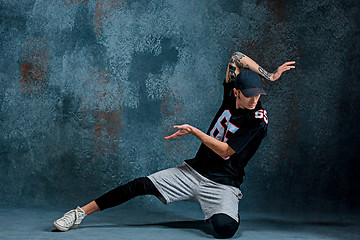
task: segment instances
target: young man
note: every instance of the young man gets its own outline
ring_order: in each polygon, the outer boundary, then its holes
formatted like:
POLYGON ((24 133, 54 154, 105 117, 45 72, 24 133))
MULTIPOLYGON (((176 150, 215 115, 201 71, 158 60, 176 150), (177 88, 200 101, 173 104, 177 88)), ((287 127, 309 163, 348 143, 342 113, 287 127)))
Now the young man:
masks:
POLYGON ((159 198, 163 203, 168 204, 175 201, 190 200, 199 202, 204 213, 206 220, 212 224, 214 230, 220 237, 229 238, 233 236, 239 227, 238 204, 242 194, 239 188, 245 174, 244 169, 250 159, 255 153, 267 132, 268 119, 266 110, 262 108, 259 98, 261 94, 265 94, 259 74, 268 80, 273 81, 277 80, 283 72, 295 68, 295 62, 287 62, 282 65, 273 73, 268 73, 249 57, 237 51, 231 57, 224 82, 224 93, 223 102, 220 108, 211 124, 207 134, 188 124, 174 126, 178 131, 164 139, 172 139, 189 134, 195 135, 202 143, 194 159, 186 160, 181 166, 164 170, 145 177, 138 178, 124 185, 117 187, 81 208, 79 207, 64 214, 62 218, 54 221, 53 226, 61 231, 66 231, 79 225, 84 217, 94 212, 116 206, 134 197, 144 195, 153 195, 159 198))

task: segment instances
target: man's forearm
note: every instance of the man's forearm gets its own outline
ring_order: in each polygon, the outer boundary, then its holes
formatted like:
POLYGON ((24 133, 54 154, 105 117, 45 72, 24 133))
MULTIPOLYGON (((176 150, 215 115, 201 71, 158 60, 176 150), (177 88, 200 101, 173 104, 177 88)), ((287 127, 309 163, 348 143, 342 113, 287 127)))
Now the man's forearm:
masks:
POLYGON ((198 129, 194 127, 192 127, 192 134, 194 135, 203 143, 217 154, 223 158, 225 159, 226 158, 232 155, 232 154, 236 152, 232 149, 230 147, 227 143, 222 142, 210 136, 198 129))
POLYGON ((235 52, 232 56, 229 65, 229 74, 231 74, 232 67, 234 67, 235 66, 231 66, 235 64, 237 68, 243 68, 251 70, 257 73, 262 75, 265 78, 269 80, 271 80, 271 78, 273 74, 267 71, 260 66, 253 60, 251 58, 240 52, 235 52))

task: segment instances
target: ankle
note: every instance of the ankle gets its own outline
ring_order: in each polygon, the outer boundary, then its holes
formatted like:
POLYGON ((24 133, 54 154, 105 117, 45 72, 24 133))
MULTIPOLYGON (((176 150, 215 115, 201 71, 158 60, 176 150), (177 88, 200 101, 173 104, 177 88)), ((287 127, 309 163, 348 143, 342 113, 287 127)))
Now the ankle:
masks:
POLYGON ((88 204, 80 208, 85 212, 85 215, 88 215, 95 212, 99 211, 100 209, 96 203, 97 202, 93 201, 88 204))

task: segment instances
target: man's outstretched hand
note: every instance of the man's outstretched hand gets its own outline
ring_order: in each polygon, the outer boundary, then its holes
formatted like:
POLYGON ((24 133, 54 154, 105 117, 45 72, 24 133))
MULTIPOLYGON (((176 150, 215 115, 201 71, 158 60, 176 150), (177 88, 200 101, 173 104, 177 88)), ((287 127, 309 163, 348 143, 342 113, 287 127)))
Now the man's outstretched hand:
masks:
POLYGON ((164 138, 164 139, 168 140, 169 139, 175 139, 175 138, 189 134, 191 134, 193 130, 193 127, 188 124, 183 124, 185 125, 177 125, 172 128, 176 129, 180 129, 178 131, 171 135, 164 138))
POLYGON ((282 73, 291 69, 295 68, 295 66, 293 66, 295 63, 295 61, 289 61, 291 62, 287 62, 280 66, 279 66, 275 72, 271 74, 270 81, 275 81, 281 77, 282 73))

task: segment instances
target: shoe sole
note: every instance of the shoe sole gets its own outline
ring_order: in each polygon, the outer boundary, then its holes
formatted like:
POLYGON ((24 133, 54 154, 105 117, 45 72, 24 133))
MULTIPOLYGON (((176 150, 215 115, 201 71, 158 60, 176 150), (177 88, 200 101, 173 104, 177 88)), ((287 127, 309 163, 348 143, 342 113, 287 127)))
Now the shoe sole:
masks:
POLYGON ((75 224, 71 226, 70 229, 77 229, 79 225, 80 224, 75 224))
POLYGON ((65 228, 59 225, 55 222, 53 222, 53 226, 60 231, 64 232, 69 230, 71 227, 69 228, 65 228))

